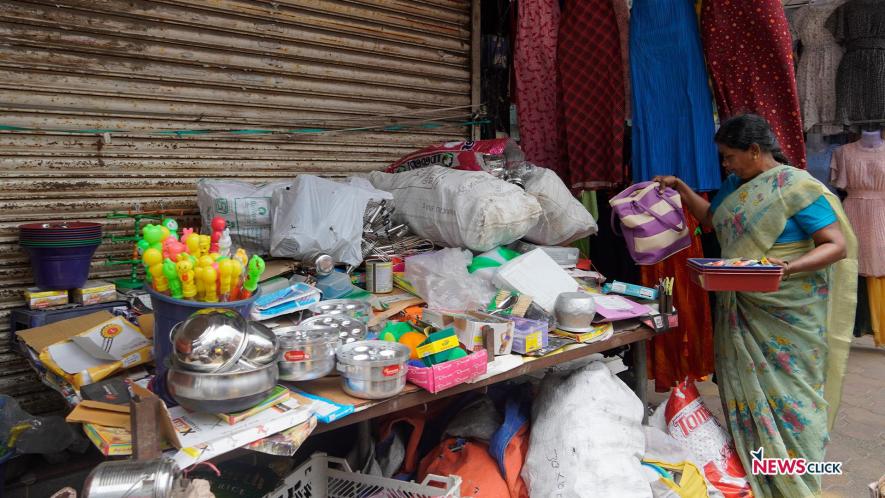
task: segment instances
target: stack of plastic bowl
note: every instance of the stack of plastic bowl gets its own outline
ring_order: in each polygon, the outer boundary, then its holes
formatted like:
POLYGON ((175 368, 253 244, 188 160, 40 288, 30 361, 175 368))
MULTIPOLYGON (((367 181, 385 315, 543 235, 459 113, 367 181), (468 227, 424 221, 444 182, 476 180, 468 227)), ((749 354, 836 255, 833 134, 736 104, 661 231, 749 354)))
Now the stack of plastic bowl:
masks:
POLYGON ((34 223, 19 225, 19 245, 29 254, 36 287, 47 290, 57 290, 81 288, 88 278, 92 257, 102 241, 102 227, 99 223, 71 222, 34 223))

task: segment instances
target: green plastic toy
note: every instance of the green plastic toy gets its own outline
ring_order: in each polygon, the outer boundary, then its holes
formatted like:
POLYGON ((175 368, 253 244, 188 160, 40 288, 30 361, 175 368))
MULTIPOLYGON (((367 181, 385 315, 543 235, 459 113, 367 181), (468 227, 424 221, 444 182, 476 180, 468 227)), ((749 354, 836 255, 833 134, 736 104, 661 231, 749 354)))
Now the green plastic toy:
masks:
POLYGON ((259 255, 254 255, 250 258, 247 270, 247 277, 243 285, 244 291, 242 298, 246 299, 250 298, 257 288, 260 277, 265 270, 265 262, 259 255))
POLYGON ((178 299, 182 299, 183 295, 181 282, 178 275, 176 263, 167 257, 163 264, 163 274, 168 281, 169 288, 171 297, 178 299))

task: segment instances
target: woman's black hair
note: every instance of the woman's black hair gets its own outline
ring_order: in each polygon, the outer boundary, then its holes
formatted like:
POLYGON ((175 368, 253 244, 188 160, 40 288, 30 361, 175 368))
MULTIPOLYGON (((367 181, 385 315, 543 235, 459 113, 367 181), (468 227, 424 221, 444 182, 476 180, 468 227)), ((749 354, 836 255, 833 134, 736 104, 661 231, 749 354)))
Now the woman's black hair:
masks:
POLYGON ((763 117, 753 114, 744 114, 730 118, 722 123, 714 138, 716 143, 735 149, 746 151, 754 144, 758 145, 761 151, 770 152, 775 160, 782 164, 789 164, 788 160, 784 154, 769 124, 763 117))

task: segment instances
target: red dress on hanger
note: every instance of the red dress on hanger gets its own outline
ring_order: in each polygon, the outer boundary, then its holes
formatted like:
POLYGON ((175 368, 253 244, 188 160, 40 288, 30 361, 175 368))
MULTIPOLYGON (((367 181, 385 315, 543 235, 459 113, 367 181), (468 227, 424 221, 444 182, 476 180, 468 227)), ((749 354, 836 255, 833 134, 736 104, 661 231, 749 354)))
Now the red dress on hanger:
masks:
POLYGON ((561 123, 560 146, 563 153, 557 172, 567 185, 574 190, 609 188, 626 183, 626 170, 623 163, 623 148, 625 117, 625 91, 619 27, 611 0, 566 0, 560 26, 558 44, 558 60, 561 95, 560 109, 561 123))
POLYGON ((516 41, 513 57, 515 73, 520 144, 528 161, 547 168, 556 168, 560 158, 557 103, 558 99, 557 70, 557 38, 560 21, 560 12, 558 0, 540 0, 532 2, 519 2, 516 41))
POLYGON ((793 165, 804 169, 806 165, 803 130, 794 69, 790 29, 780 0, 704 0, 701 15, 702 41, 712 80, 720 120, 744 113, 756 113, 769 121, 786 156, 793 165))
MULTIPOLYGON (((679 327, 666 333, 654 337, 648 350, 649 378, 655 379, 655 390, 659 392, 667 391, 687 377, 698 379, 714 372, 713 329, 711 312, 707 292, 691 282, 686 259, 704 257, 700 238, 693 235, 691 247, 677 253, 656 265, 640 266, 642 285, 653 287, 661 278, 674 277, 673 302, 678 312, 679 327)), ((698 226, 698 221, 684 208, 689 231, 693 234, 698 226)))

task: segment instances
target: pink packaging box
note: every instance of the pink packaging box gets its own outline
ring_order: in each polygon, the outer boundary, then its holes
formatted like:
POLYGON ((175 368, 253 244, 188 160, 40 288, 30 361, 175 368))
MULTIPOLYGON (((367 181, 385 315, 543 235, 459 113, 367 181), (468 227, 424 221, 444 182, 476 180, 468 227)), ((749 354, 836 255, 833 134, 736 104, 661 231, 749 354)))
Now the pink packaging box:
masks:
POLYGON ((436 393, 463 383, 487 372, 487 353, 484 348, 458 360, 450 361, 429 367, 418 367, 409 365, 406 380, 432 393, 436 393))

